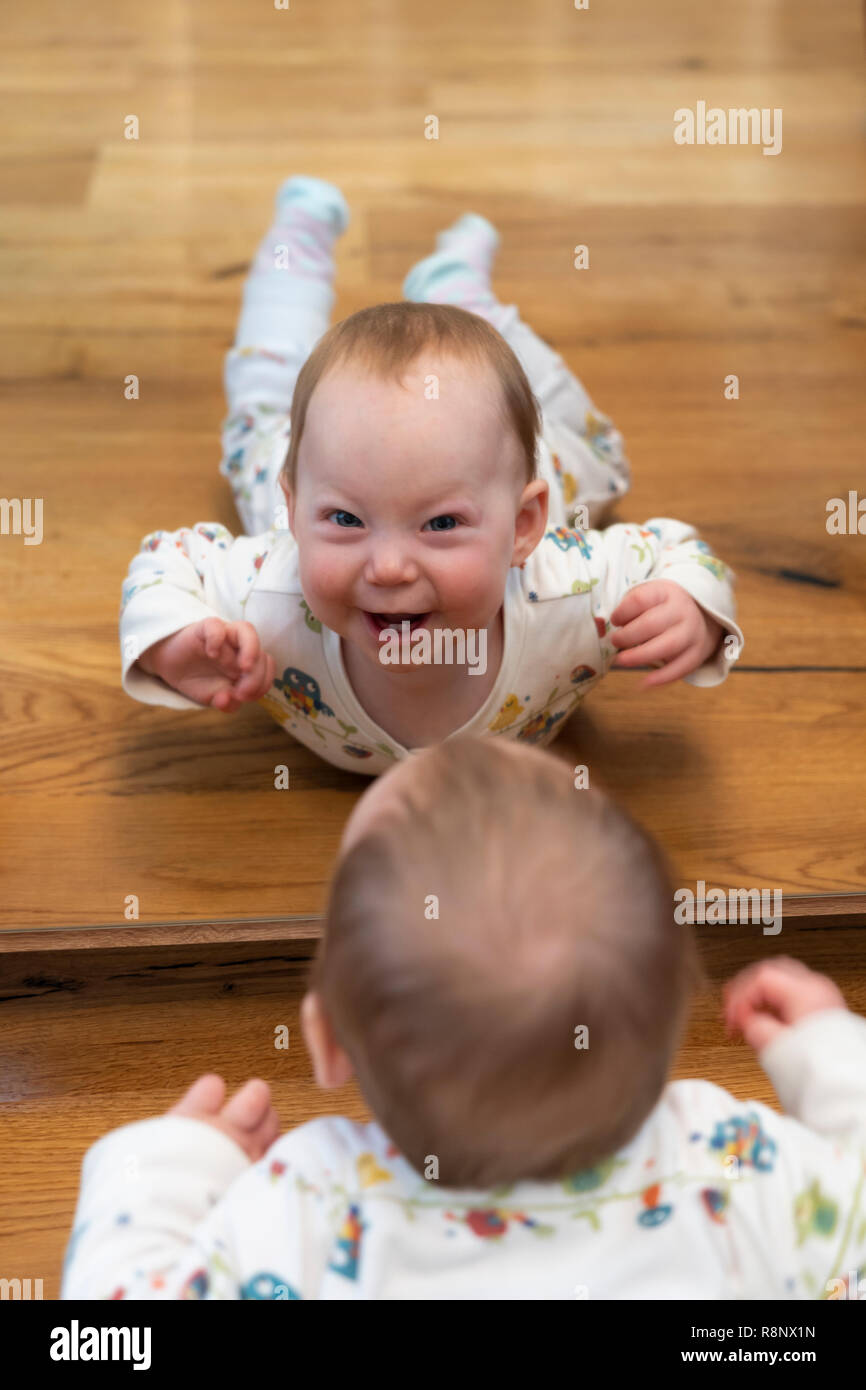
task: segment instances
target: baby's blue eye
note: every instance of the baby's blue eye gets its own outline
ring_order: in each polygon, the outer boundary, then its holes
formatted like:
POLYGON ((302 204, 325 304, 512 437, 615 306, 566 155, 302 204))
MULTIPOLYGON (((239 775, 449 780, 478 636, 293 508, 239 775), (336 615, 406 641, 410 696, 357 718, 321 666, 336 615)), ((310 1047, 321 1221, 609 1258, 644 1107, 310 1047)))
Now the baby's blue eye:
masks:
POLYGON ((455 529, 457 523, 455 517, 449 514, 445 514, 434 518, 429 523, 432 529, 440 531, 455 529), (447 523, 443 525, 439 525, 436 523, 447 523))
POLYGON ((364 525, 359 518, 347 511, 343 510, 336 510, 329 514, 329 518, 337 518, 336 525, 344 527, 352 527, 364 525), (348 517, 348 521, 341 520, 348 517))

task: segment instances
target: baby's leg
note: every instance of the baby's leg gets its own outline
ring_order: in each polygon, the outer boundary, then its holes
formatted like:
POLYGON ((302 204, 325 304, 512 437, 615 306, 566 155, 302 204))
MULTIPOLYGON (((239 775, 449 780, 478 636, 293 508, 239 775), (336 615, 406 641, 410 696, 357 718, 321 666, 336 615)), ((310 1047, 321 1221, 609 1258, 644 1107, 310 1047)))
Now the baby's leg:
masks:
POLYGON ((486 319, 504 336, 522 365, 542 411, 544 434, 556 462, 549 461, 541 450, 539 473, 551 486, 550 525, 570 524, 579 504, 586 508, 590 525, 595 525, 609 504, 628 490, 631 472, 620 435, 605 414, 597 410, 582 384, 570 371, 560 355, 543 342, 521 318, 516 305, 501 305, 490 288, 490 273, 499 238, 493 225, 475 214, 466 214, 437 237, 437 251, 411 269, 403 288, 405 298, 416 301, 455 304, 486 319))
POLYGON ((334 300, 332 248, 337 237, 348 227, 349 212, 340 190, 318 179, 297 175, 281 186, 276 201, 275 222, 260 245, 244 287, 243 303, 233 349, 226 355, 225 384, 229 412, 222 429, 223 456, 219 471, 230 481, 244 530, 252 536, 284 522, 284 500, 277 481, 288 448, 290 404, 297 376, 310 351, 328 327, 334 300))

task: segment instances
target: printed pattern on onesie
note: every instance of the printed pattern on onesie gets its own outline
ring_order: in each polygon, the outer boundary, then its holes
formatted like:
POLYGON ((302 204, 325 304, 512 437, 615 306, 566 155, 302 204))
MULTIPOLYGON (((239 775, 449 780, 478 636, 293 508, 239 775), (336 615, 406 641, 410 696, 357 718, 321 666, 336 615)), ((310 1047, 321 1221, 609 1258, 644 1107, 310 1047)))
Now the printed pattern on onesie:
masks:
MULTIPOLYGON (((508 1184, 489 1192, 440 1188, 434 1171, 423 1176, 409 1165, 379 1126, 333 1116, 309 1122, 281 1137, 259 1162, 248 1167, 219 1199, 204 1180, 190 1239, 176 1239, 172 1256, 148 1235, 159 1216, 160 1180, 171 1203, 172 1170, 167 1151, 160 1164, 162 1179, 120 1186, 121 1154, 132 1146, 127 1128, 101 1141, 91 1157, 64 1266, 67 1297, 279 1300, 414 1297, 524 1296, 571 1299, 648 1296, 647 1278, 656 1297, 773 1297, 811 1299, 853 1297, 866 1262, 866 1155, 861 1147, 832 1142, 758 1102, 741 1102, 709 1082, 673 1082, 635 1139, 614 1155, 557 1182, 508 1184), (109 1270, 114 1230, 118 1245, 148 1250, 119 1276, 109 1270), (103 1258, 82 1258, 102 1242, 103 1258)), ((154 1135, 165 1119, 140 1122, 154 1135)))
MULTIPOLYGON (((135 667, 136 654, 182 627, 215 613, 228 621, 247 619, 256 629, 263 649, 273 656, 278 674, 260 704, 284 729, 335 766, 376 775, 408 752, 374 722, 356 699, 344 671, 337 635, 328 631, 306 603, 300 583, 297 544, 289 531, 273 529, 259 536, 235 538, 217 523, 201 523, 174 533, 158 531, 144 538, 122 589, 121 628, 124 689, 136 698, 177 708, 201 707, 135 667)), ((612 613, 629 589, 650 579, 675 580, 742 645, 742 635, 733 619, 732 575, 689 526, 667 518, 655 518, 642 525, 618 524, 597 532, 559 526, 549 529, 523 566, 509 571, 504 597, 505 653, 491 696, 464 727, 466 733, 499 735, 538 744, 550 743, 617 655, 609 639, 612 613)), ((719 648, 715 657, 685 680, 697 684, 716 684, 728 674, 726 654, 719 648)))

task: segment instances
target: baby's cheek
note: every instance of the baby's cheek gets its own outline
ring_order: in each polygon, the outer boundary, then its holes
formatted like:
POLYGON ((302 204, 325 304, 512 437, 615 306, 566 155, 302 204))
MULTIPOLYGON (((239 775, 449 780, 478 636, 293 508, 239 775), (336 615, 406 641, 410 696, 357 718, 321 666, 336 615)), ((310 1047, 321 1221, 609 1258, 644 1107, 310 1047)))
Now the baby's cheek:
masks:
POLYGON ((344 604, 349 601, 351 582, 349 566, 337 555, 324 553, 312 546, 299 567, 302 587, 314 612, 316 612, 316 602, 321 608, 344 604))
POLYGON ((440 569, 436 576, 437 591, 444 610, 484 609, 501 604, 504 591, 505 575, 501 573, 491 557, 483 553, 470 555, 452 554, 449 565, 440 569))

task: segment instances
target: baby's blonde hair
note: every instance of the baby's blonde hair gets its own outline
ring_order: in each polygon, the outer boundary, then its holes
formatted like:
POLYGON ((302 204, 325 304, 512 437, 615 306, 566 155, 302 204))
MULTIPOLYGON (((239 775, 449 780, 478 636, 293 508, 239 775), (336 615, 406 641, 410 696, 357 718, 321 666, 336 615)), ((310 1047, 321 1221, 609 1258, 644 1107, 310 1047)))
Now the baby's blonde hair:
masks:
POLYGON ((576 790, 570 769, 549 753, 489 737, 451 739, 414 757, 393 800, 338 863, 331 886, 324 933, 311 977, 338 1040, 352 1059, 362 1092, 385 1132, 420 1173, 434 1157, 444 1186, 485 1189, 522 1180, 562 1179, 614 1153, 634 1135, 663 1090, 694 985, 703 978, 689 929, 674 922, 671 878, 659 848, 629 816, 598 790, 576 790))
POLYGON ((425 349, 461 363, 489 364, 501 384, 504 417, 518 441, 525 468, 525 482, 534 480, 536 469, 536 441, 541 425, 540 410, 522 366, 502 335, 482 317, 456 306, 402 301, 367 307, 331 327, 316 344, 297 376, 291 407, 291 438, 280 478, 292 490, 296 488, 298 456, 308 409, 315 387, 328 371, 345 362, 352 362, 381 379, 401 383, 410 367, 425 349))

